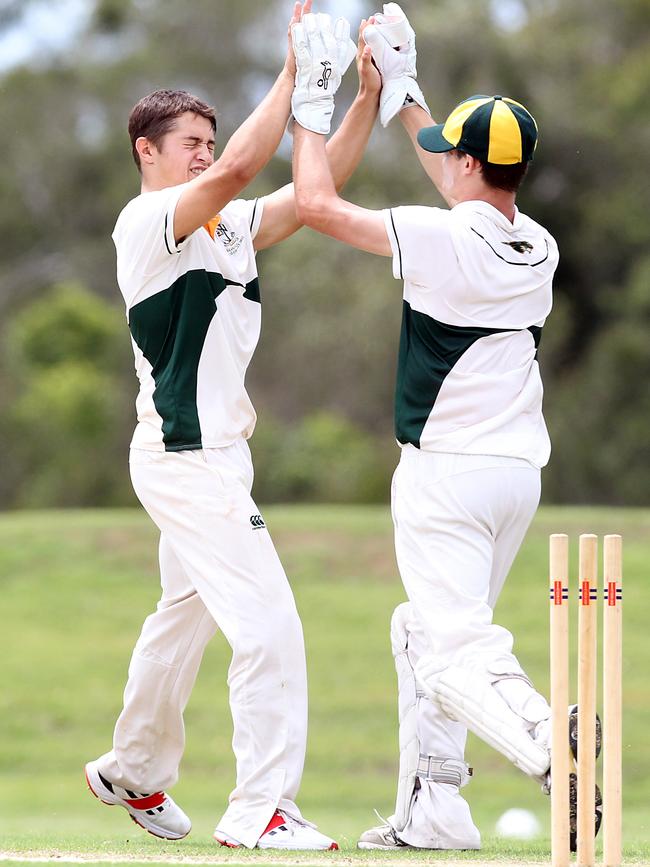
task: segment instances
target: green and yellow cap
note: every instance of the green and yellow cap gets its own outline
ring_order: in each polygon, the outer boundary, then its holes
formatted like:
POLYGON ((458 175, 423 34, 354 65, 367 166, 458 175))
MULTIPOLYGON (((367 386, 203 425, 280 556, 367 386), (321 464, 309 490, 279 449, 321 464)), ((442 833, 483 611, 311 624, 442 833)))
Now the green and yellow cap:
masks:
POLYGON ((445 123, 421 129, 416 137, 420 146, 429 152, 440 153, 457 148, 485 162, 500 165, 511 165, 532 160, 537 141, 537 125, 534 118, 523 105, 507 97, 476 95, 460 103, 451 113, 445 123))

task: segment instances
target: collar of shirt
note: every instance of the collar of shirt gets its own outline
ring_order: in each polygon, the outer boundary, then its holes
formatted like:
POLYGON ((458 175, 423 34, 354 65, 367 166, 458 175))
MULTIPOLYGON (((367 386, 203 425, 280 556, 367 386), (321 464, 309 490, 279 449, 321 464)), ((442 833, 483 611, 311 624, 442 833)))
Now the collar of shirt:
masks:
POLYGON ((523 217, 515 204, 515 213, 513 223, 500 211, 488 202, 481 200, 471 200, 458 203, 451 209, 455 214, 472 213, 479 213, 487 217, 497 224, 503 230, 509 232, 517 232, 522 226, 523 217))

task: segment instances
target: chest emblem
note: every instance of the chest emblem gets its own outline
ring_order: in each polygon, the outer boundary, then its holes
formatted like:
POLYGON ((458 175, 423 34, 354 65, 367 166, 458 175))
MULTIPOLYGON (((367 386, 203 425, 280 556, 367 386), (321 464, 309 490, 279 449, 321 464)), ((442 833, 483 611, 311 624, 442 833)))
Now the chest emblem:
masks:
POLYGON ((226 252, 230 255, 235 255, 242 246, 244 239, 244 235, 239 235, 228 227, 223 221, 220 215, 218 215, 203 226, 214 241, 222 243, 226 252))
POLYGON ((533 245, 526 241, 513 241, 509 242, 501 242, 504 244, 511 247, 513 249, 518 253, 530 253, 534 250, 533 245))

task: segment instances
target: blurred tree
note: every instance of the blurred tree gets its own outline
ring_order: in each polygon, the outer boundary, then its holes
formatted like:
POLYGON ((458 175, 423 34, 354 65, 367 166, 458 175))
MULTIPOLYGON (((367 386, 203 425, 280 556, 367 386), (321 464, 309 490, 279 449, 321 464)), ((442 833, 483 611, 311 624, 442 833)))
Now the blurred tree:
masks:
POLYGON ((90 359, 98 368, 115 369, 116 349, 122 345, 121 322, 114 308, 109 307, 78 284, 59 284, 43 294, 40 299, 13 320, 11 329, 7 338, 7 344, 22 369, 30 373, 52 368, 67 363, 87 363, 90 359))
POLYGON ((389 496, 391 461, 396 462, 397 446, 377 440, 337 414, 320 411, 306 416, 294 427, 279 423, 269 416, 256 432, 251 444, 256 468, 255 495, 262 502, 293 502, 297 501, 347 503, 388 502, 389 496))
POLYGON ((13 458, 9 481, 14 483, 14 489, 5 492, 13 505, 37 507, 83 505, 110 505, 125 501, 128 484, 125 471, 126 443, 119 443, 127 416, 133 414, 123 386, 124 363, 119 359, 129 351, 127 334, 115 309, 77 285, 61 284, 46 292, 11 321, 5 332, 6 347, 5 370, 12 370, 4 424, 10 442, 9 455, 13 458))

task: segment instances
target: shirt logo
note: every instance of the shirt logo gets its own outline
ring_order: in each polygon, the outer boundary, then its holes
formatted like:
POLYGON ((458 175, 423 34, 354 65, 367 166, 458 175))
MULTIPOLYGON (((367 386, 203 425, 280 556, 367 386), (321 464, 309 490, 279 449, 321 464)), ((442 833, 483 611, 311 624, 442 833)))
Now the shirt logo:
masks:
POLYGON ((530 253, 534 250, 533 245, 526 241, 513 241, 509 242, 501 242, 504 244, 511 247, 513 249, 518 253, 530 253))
POLYGON ((223 221, 222 221, 215 227, 215 240, 218 238, 223 244, 226 251, 230 256, 236 254, 241 247, 244 239, 243 235, 238 235, 229 229, 223 221))
POLYGON ((260 514, 250 516, 250 522, 253 530, 261 529, 266 527, 265 522, 260 514))

